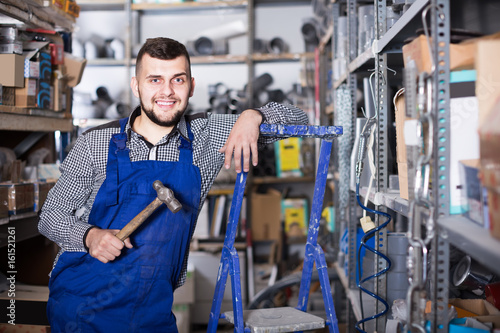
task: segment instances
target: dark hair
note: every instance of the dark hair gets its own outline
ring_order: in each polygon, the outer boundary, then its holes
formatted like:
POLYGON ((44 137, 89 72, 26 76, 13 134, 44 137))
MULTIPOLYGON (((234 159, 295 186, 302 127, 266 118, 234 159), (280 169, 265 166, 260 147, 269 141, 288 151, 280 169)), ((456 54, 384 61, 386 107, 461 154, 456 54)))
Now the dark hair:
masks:
POLYGON ((191 64, 189 55, 185 46, 181 43, 175 40, 169 38, 163 37, 158 37, 154 38, 148 38, 141 48, 137 56, 136 65, 136 76, 139 69, 143 58, 146 53, 151 57, 163 60, 172 60, 184 55, 187 59, 189 68, 189 76, 191 76, 191 64))

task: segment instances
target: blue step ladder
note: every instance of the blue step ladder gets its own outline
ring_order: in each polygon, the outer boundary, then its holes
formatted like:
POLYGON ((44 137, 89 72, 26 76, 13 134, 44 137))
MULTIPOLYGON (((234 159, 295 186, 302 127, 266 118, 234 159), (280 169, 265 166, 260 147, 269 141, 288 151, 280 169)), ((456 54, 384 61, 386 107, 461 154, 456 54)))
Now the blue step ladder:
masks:
POLYGON ((243 310, 241 293, 240 270, 239 258, 234 243, 238 227, 238 222, 246 184, 247 172, 242 172, 237 175, 224 242, 207 332, 216 333, 219 319, 225 319, 234 325, 234 332, 272 333, 277 332, 297 332, 328 327, 330 333, 339 333, 338 322, 335 312, 325 256, 321 247, 317 244, 317 240, 332 146, 334 139, 342 134, 342 127, 332 126, 311 126, 264 124, 260 126, 260 135, 280 138, 297 137, 321 138, 321 147, 318 162, 313 201, 310 218, 300 287, 298 304, 296 308, 288 307, 252 310, 243 310), (314 263, 318 272, 327 319, 306 313, 314 263), (220 314, 228 273, 231 277, 233 311, 220 314))

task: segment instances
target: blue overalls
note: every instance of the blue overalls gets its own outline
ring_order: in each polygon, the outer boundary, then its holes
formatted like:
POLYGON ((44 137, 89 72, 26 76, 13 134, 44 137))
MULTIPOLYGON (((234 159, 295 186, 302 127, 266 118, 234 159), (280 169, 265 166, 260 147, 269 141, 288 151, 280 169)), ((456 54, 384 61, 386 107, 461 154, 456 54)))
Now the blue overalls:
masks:
POLYGON ((106 179, 98 192, 88 222, 103 229, 121 229, 157 196, 152 184, 157 179, 173 191, 175 196, 182 204, 182 209, 174 215, 163 203, 130 237, 134 247, 130 249, 124 247, 120 256, 113 261, 105 264, 83 252, 63 252, 52 272, 49 285, 50 293, 47 309, 48 316, 53 332, 177 332, 175 317, 171 311, 174 288, 180 276, 185 256, 188 249, 200 201, 201 176, 198 167, 193 165, 192 148, 193 135, 188 124, 189 142, 182 137, 179 149, 179 162, 149 161, 130 162, 125 129, 127 119, 121 119, 121 133, 113 135, 109 147, 106 179))

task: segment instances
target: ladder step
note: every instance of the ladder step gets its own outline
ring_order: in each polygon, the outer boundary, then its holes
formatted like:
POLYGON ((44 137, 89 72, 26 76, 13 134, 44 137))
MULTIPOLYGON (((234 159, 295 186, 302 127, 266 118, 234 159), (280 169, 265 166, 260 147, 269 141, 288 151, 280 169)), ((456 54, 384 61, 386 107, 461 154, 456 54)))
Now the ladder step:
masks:
MULTIPOLYGON (((296 309, 291 307, 283 307, 279 308, 274 308, 251 310, 243 310, 243 319, 246 327, 250 328, 252 333, 268 333, 289 332, 302 331, 323 328, 325 327, 325 320, 322 318, 296 309)), ((226 320, 233 324, 234 324, 234 316, 232 311, 224 313, 226 320)))

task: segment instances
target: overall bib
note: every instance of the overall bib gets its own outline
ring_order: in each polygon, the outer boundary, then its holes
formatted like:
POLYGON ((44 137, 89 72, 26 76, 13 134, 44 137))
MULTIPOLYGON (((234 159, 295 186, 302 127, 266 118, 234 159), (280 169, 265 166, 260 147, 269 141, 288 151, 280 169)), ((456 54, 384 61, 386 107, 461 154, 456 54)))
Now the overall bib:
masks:
POLYGON ((120 120, 121 132, 114 135, 110 141, 106 174, 106 179, 99 190, 89 217, 89 223, 104 229, 120 229, 158 196, 151 185, 158 179, 171 190, 182 205, 182 209, 174 214, 163 204, 130 236, 133 246, 132 250, 124 247, 120 256, 113 261, 105 264, 83 252, 63 252, 52 272, 49 285, 50 295, 47 307, 48 316, 53 332, 177 332, 175 317, 171 311, 173 300, 173 291, 181 273, 184 258, 188 250, 193 228, 197 215, 200 199, 201 176, 198 167, 193 165, 192 148, 193 135, 188 124, 189 142, 181 136, 179 162, 149 161, 130 162, 125 129, 127 119, 120 120))

